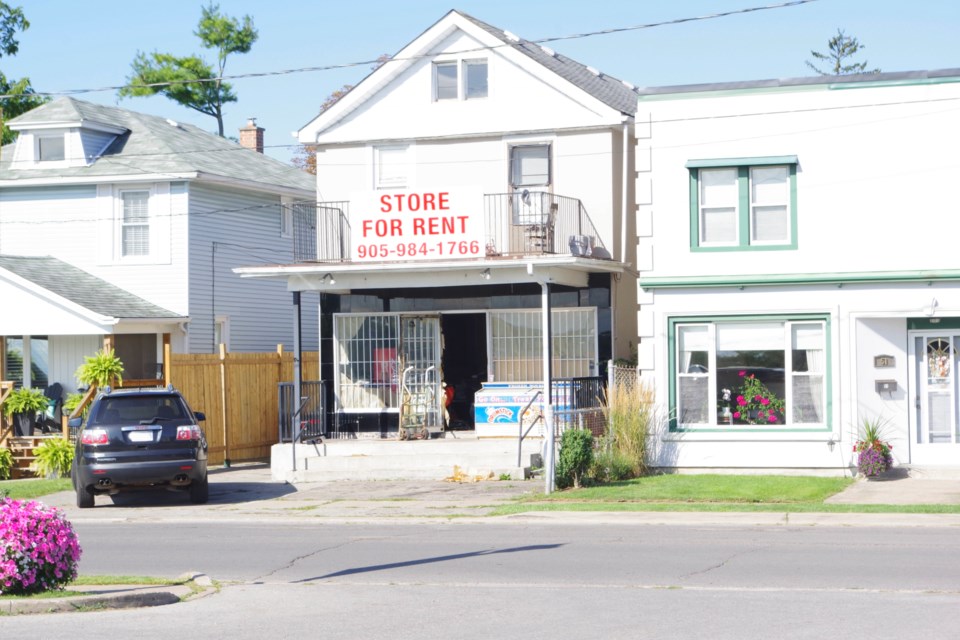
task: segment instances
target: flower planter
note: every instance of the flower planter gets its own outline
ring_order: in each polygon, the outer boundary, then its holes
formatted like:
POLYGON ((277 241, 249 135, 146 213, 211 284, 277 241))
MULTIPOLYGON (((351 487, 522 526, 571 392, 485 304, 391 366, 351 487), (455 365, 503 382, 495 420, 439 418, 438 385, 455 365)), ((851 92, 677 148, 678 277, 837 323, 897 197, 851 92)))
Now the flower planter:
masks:
POLYGON ((33 430, 36 424, 36 415, 33 413, 17 413, 12 416, 14 421, 16 436, 19 437, 29 437, 33 435, 33 430))

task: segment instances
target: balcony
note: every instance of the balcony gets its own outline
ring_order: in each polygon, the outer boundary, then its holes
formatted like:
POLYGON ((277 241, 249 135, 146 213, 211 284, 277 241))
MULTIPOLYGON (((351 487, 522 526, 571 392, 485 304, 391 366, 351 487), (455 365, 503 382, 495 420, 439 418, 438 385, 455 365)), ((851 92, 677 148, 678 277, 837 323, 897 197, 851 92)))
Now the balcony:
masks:
MULTIPOLYGON (((610 256, 580 200, 545 192, 525 190, 507 194, 484 194, 485 255, 488 259, 566 255, 608 260, 610 256)), ((338 202, 300 203, 293 205, 293 254, 295 263, 342 263, 351 261, 351 232, 349 218, 349 201, 338 202)))

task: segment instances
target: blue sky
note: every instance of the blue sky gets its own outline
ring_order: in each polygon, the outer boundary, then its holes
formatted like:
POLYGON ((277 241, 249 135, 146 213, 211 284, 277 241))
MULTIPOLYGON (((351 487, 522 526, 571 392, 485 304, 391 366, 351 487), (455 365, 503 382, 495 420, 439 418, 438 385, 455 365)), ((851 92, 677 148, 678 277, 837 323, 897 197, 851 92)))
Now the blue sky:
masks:
MULTIPOLYGON (((825 51, 827 41, 840 27, 866 45, 859 59, 885 71, 960 68, 960 3, 955 0, 817 0, 803 5, 549 43, 550 48, 637 86, 650 86, 808 76, 814 73, 804 65, 812 50, 825 51)), ((220 0, 221 11, 234 17, 250 14, 261 36, 249 54, 230 57, 226 74, 260 73, 361 62, 398 51, 453 7, 531 41, 777 4, 782 0, 324 0, 220 0)), ((214 61, 193 34, 204 2, 197 0, 5 0, 22 7, 32 27, 20 35, 20 52, 16 57, 0 59, 0 68, 11 78, 29 77, 36 91, 46 92, 111 87, 123 84, 137 50, 185 54, 199 53, 214 61)), ((311 120, 326 97, 346 83, 356 83, 368 73, 367 65, 343 69, 274 75, 232 81, 240 101, 226 107, 225 129, 232 136, 253 115, 265 129, 268 154, 288 161, 295 141, 290 134, 311 120)), ((177 119, 215 131, 215 120, 160 97, 118 100, 113 90, 84 92, 78 98, 177 119)))

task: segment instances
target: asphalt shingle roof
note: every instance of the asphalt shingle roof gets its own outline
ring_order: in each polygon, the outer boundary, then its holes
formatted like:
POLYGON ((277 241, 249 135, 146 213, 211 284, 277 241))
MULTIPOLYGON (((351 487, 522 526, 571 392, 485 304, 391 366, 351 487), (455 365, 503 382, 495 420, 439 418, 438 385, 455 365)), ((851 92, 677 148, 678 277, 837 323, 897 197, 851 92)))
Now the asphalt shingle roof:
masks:
POLYGON ((184 317, 160 307, 78 268, 55 258, 47 256, 16 256, 2 255, 0 259, 0 267, 51 292, 94 312, 105 316, 123 319, 174 319, 184 317))
POLYGON ((598 72, 574 60, 555 52, 548 53, 539 45, 523 39, 516 41, 509 37, 504 31, 460 11, 455 12, 506 44, 511 46, 609 106, 627 115, 635 115, 637 108, 637 94, 634 89, 617 78, 598 72))
POLYGON ((101 177, 119 175, 198 173, 249 182, 252 188, 261 185, 315 191, 315 177, 296 168, 191 125, 115 107, 86 102, 70 97, 61 97, 9 121, 8 124, 25 125, 82 121, 105 124, 126 129, 128 133, 120 135, 90 166, 50 169, 25 169, 11 170, 10 161, 13 155, 13 145, 4 146, 0 166, 0 177, 7 179, 41 178, 52 175, 56 177, 101 177))

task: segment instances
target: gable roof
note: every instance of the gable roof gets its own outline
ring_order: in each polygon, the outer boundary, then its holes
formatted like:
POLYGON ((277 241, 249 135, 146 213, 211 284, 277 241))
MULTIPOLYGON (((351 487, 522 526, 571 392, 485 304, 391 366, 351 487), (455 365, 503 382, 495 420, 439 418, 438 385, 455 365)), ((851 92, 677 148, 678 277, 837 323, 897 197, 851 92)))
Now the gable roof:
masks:
MULTIPOLYGON (((564 84, 568 83, 591 99, 619 114, 633 116, 637 109, 636 88, 631 84, 603 73, 544 47, 520 38, 457 10, 451 10, 407 44, 396 54, 374 68, 371 72, 336 101, 330 104, 298 130, 300 141, 308 144, 316 141, 311 138, 329 124, 339 121, 421 58, 435 55, 431 47, 455 29, 466 32, 490 49, 515 51, 552 74, 564 84)), ((510 53, 509 57, 516 59, 516 55, 510 53)))
POLYGON ((627 115, 635 115, 637 108, 637 94, 634 87, 618 79, 595 70, 574 60, 527 40, 511 37, 504 31, 458 10, 454 10, 450 13, 456 13, 514 49, 523 53, 533 60, 607 105, 627 115))
POLYGON ((100 315, 120 319, 164 319, 171 320, 186 319, 180 315, 153 304, 125 290, 67 263, 49 256, 18 256, 0 255, 0 269, 7 271, 77 305, 100 315))
POLYGON ((183 180, 183 176, 246 182, 253 189, 267 190, 276 189, 315 192, 315 179, 312 175, 194 126, 159 117, 110 106, 96 104, 63 96, 9 121, 8 126, 22 131, 35 127, 56 125, 123 131, 105 151, 88 166, 49 169, 45 168, 11 169, 13 145, 4 146, 0 160, 0 180, 54 178, 103 178, 117 176, 172 174, 183 180))

